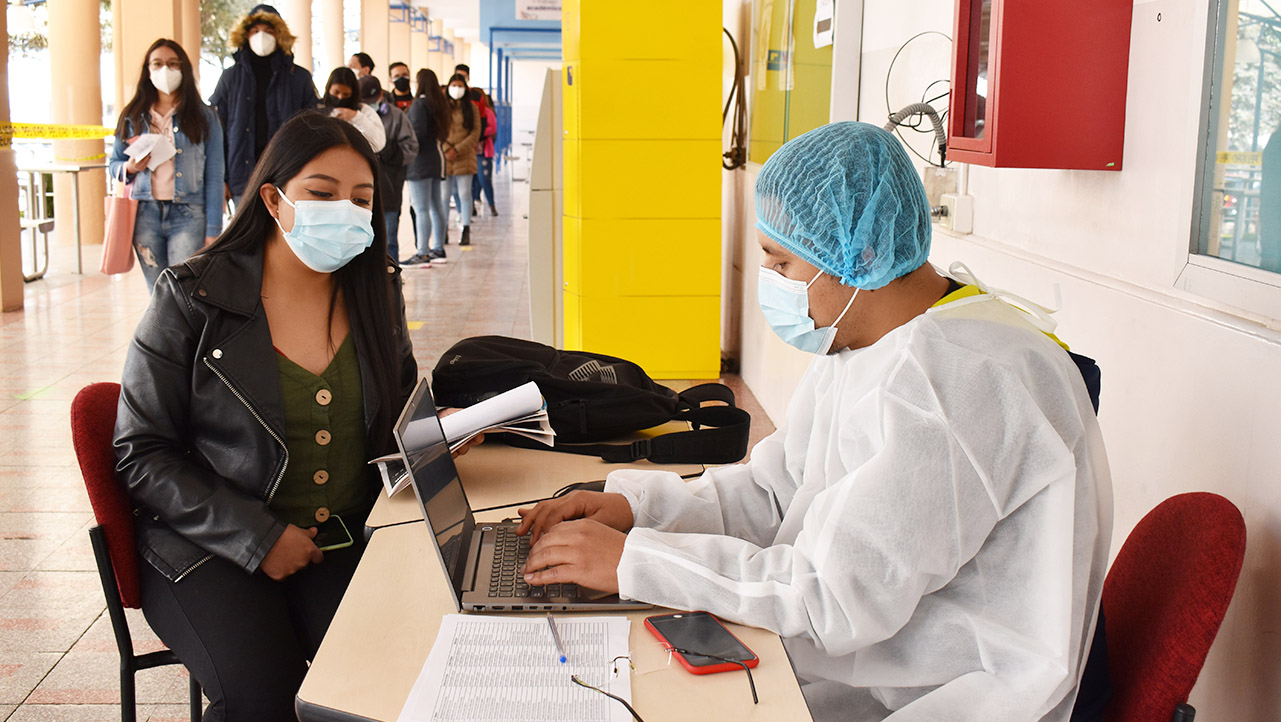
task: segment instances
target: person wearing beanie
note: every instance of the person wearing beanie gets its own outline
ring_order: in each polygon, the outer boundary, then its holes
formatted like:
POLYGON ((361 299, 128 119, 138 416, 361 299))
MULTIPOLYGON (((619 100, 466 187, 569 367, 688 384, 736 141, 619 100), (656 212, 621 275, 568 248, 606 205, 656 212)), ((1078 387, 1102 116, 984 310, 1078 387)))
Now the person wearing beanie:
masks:
POLYGON ((292 51, 295 38, 276 9, 272 5, 258 4, 236 24, 230 35, 229 44, 234 50, 234 64, 223 73, 210 100, 222 123, 226 140, 226 181, 229 192, 238 202, 254 166, 273 135, 282 125, 297 113, 316 108, 318 98, 310 72, 294 63, 292 51))

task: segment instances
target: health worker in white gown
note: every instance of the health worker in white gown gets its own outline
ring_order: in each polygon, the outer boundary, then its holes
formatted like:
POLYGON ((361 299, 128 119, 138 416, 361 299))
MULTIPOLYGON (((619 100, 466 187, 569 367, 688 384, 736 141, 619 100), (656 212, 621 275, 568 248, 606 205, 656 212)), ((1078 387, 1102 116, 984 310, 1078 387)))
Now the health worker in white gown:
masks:
POLYGON ((758 293, 764 317, 785 341, 817 355, 789 403, 784 425, 754 448, 747 463, 712 469, 688 483, 669 472, 629 470, 611 473, 604 493, 579 492, 520 511, 535 541, 525 572, 530 584, 571 582, 672 608, 709 611, 725 619, 781 634, 815 720, 1069 720, 1094 629, 1110 544, 1112 491, 1100 430, 1080 371, 1052 334, 1045 314, 1032 315, 965 273, 944 276, 927 263, 931 225, 923 186, 898 140, 878 127, 838 122, 789 141, 764 165, 756 183, 757 227, 764 254, 758 293))

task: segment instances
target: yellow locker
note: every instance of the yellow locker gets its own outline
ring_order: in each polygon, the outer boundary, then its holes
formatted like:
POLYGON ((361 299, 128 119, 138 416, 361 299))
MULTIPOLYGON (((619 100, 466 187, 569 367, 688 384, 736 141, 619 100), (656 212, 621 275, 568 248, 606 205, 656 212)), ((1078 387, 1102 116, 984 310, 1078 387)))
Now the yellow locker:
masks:
POLYGON ((648 2, 622 2, 618 0, 565 0, 562 5, 562 28, 563 56, 566 60, 586 57, 606 59, 680 59, 711 64, 719 68, 721 58, 722 28, 722 6, 705 0, 652 0, 648 2))
POLYGON ((565 139, 721 139, 721 108, 718 94, 697 92, 693 89, 721 88, 721 69, 719 63, 692 63, 676 60, 575 60, 563 75, 565 139))
POLYGON ((719 295, 720 291, 720 219, 580 219, 567 217, 564 227, 564 287, 566 291, 589 296, 719 295), (583 273, 583 268, 594 269, 591 273, 583 273))
POLYGON ((719 376, 720 301, 718 296, 615 297, 597 298, 566 293, 563 301, 567 313, 565 337, 566 347, 614 355, 634 361, 657 379, 711 379, 719 376), (568 315, 571 308, 581 321, 571 325, 568 315))
POLYGON ((564 144, 564 185, 565 215, 581 218, 719 218, 721 205, 720 140, 665 140, 659 141, 567 140, 564 144))

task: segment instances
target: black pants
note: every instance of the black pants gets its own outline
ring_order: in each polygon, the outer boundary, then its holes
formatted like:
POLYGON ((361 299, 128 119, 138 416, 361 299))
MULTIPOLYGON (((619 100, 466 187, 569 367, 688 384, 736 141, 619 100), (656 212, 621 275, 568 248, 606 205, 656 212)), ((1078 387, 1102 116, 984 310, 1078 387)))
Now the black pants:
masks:
POLYGON ((178 657, 202 686, 211 703, 203 715, 204 722, 258 722, 295 721, 294 698, 354 572, 366 544, 360 534, 352 547, 325 553, 323 561, 277 583, 259 571, 251 574, 220 558, 214 557, 174 584, 145 562, 141 563, 142 608, 147 621, 158 636, 178 657))

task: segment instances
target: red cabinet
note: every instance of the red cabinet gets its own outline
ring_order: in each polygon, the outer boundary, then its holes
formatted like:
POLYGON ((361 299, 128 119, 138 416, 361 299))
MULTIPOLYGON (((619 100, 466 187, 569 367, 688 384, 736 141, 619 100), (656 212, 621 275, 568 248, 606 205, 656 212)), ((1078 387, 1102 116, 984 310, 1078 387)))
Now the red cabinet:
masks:
POLYGON ((1121 170, 1130 34, 1134 0, 957 0, 948 133, 948 159, 993 167, 1121 170))

